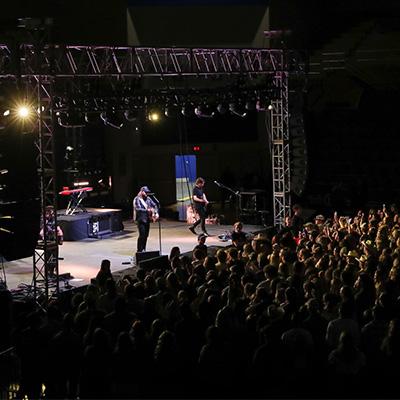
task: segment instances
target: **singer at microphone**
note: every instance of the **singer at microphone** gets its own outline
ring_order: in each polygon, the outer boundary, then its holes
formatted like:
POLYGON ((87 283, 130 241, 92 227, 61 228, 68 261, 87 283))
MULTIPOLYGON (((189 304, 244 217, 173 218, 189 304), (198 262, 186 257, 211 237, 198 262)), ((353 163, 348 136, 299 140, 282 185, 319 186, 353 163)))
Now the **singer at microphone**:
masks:
POLYGON ((156 203, 149 196, 154 194, 146 185, 140 188, 138 195, 134 198, 133 203, 134 213, 134 219, 138 227, 139 235, 137 241, 137 252, 141 252, 146 251, 147 240, 149 235, 150 227, 150 222, 155 222, 158 218, 158 208, 156 203))

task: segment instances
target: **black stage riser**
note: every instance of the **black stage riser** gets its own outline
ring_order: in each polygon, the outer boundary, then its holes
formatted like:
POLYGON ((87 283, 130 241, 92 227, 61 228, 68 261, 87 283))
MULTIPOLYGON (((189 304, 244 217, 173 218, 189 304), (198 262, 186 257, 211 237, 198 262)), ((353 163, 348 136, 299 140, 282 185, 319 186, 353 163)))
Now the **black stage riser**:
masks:
POLYGON ((58 223, 63 231, 65 241, 76 241, 88 238, 99 238, 112 233, 122 231, 124 228, 122 221, 122 213, 120 209, 92 209, 88 208, 87 212, 83 212, 72 215, 65 215, 65 210, 60 210, 57 217, 58 223))

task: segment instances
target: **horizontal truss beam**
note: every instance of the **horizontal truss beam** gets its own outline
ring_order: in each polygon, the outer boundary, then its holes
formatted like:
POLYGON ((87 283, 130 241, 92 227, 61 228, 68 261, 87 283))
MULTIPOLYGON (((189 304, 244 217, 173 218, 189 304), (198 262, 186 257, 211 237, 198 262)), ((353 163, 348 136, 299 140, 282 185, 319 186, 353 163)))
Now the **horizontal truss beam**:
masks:
POLYGON ((49 45, 44 46, 39 52, 32 44, 21 44, 15 51, 6 45, 0 45, 0 77, 28 77, 40 74, 59 78, 112 76, 119 77, 134 77, 199 76, 235 74, 272 74, 283 71, 288 72, 288 68, 296 72, 300 69, 296 53, 285 49, 286 57, 282 57, 283 50, 270 49, 238 48, 164 48, 142 47, 124 47, 49 45), (291 60, 288 64, 282 65, 283 58, 291 60), (40 70, 36 70, 37 64, 40 70))

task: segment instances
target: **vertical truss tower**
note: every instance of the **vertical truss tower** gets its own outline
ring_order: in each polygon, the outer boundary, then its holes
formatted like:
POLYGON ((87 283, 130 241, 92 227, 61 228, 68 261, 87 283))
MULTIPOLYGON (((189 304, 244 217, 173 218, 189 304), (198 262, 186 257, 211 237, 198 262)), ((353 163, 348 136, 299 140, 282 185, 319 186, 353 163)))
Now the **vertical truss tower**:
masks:
MULTIPOLYGON (((36 125, 37 137, 35 144, 38 151, 37 162, 40 186, 41 206, 41 226, 46 227, 46 210, 49 206, 53 208, 54 212, 54 223, 57 228, 57 198, 55 164, 55 156, 54 135, 52 98, 53 84, 53 78, 50 76, 35 75, 33 86, 37 101, 37 121, 36 125)), ((48 302, 50 295, 50 281, 49 270, 54 271, 55 276, 51 278, 54 289, 53 293, 59 294, 59 286, 58 251, 57 233, 54 238, 49 238, 47 229, 43 229, 43 240, 39 242, 36 247, 33 259, 33 274, 34 296, 36 300, 43 299, 44 304, 48 302), (43 288, 39 291, 38 282, 43 281, 43 288)))
POLYGON ((271 155, 272 168, 273 190, 273 205, 274 225, 279 229, 285 225, 285 217, 290 214, 291 205, 290 168, 289 125, 289 72, 281 71, 274 76, 274 85, 281 95, 271 102, 272 108, 270 118, 270 133, 271 155))

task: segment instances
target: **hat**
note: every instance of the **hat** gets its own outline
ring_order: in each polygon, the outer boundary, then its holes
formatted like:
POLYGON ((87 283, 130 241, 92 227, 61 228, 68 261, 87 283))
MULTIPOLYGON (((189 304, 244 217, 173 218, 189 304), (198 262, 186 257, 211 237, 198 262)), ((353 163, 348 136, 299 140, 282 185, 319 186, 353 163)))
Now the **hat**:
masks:
POLYGON ((361 242, 363 246, 364 246, 368 249, 370 249, 370 250, 374 248, 374 245, 372 241, 368 239, 369 240, 364 240, 366 241, 361 242))
POLYGON ((357 261, 361 263, 362 262, 368 261, 366 260, 368 259, 366 255, 363 254, 363 255, 360 256, 362 257, 356 258, 357 261))
POLYGON ((146 186, 144 186, 140 188, 140 191, 144 191, 145 193, 149 193, 152 191, 146 186))

